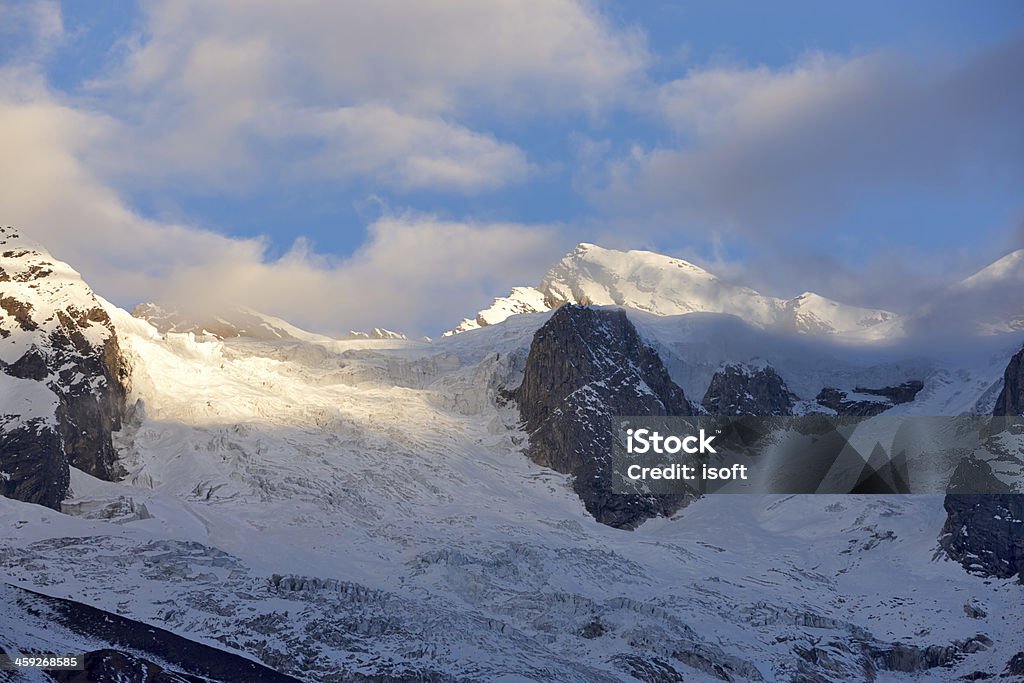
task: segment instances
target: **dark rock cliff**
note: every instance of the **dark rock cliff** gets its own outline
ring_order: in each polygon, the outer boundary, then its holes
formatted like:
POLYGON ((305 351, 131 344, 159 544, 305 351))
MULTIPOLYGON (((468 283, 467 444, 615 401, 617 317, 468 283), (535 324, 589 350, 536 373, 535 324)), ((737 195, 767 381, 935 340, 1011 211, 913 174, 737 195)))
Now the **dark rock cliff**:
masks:
POLYGON ((1019 416, 1024 415, 1024 347, 1011 358, 1011 359, 1004 373, 1004 380, 1002 389, 996 400, 993 414, 997 416, 1019 416))
MULTIPOLYGON (((1011 493, 1009 488, 994 477, 988 465, 979 461, 964 461, 957 468, 944 501, 947 518, 940 539, 941 544, 950 557, 964 565, 967 570, 981 575, 1002 578, 1017 576, 1024 582, 1024 495, 1011 493), (988 478, 991 494, 957 494, 956 489, 959 481, 969 479, 988 478)), ((1024 349, 1011 358, 1004 374, 1004 385, 995 406, 994 416, 1019 416, 1024 405, 1024 384, 1022 380, 1024 353, 1024 349)))
POLYGON ((963 460, 954 474, 949 493, 943 501, 947 516, 940 540, 949 556, 958 561, 970 572, 999 578, 1011 578, 1024 572, 1024 495, 1009 493, 1009 488, 994 477, 988 465, 982 461, 963 460), (989 489, 997 493, 983 494, 955 494, 958 481, 969 480, 977 484, 978 478, 989 478, 989 489))
POLYGON ((11 426, 12 420, 6 416, 0 416, 0 471, 4 472, 0 479, 0 495, 14 499, 37 503, 58 510, 69 484, 69 470, 60 437, 53 428, 43 420, 36 418, 11 426))
POLYGON ((623 310, 600 310, 568 304, 558 309, 533 338, 521 386, 512 393, 530 438, 528 455, 539 464, 573 476, 573 487, 590 513, 601 523, 620 528, 634 528, 649 517, 671 514, 685 503, 684 496, 647 496, 612 494, 611 484, 612 417, 618 415, 689 415, 692 410, 681 388, 672 381, 656 351, 644 343, 623 310))
POLYGON ((823 388, 816 398, 817 403, 835 411, 837 415, 868 417, 880 414, 895 405, 912 402, 924 386, 920 380, 912 380, 895 386, 876 388, 855 387, 852 396, 849 392, 830 387, 823 388))
POLYGON ((731 363, 724 366, 715 373, 703 398, 702 405, 710 414, 734 416, 746 415, 757 416, 781 416, 792 415, 794 404, 797 399, 796 395, 790 392, 784 381, 772 366, 754 367, 743 364, 731 363))
POLYGON ((113 324, 96 297, 74 270, 24 241, 12 228, 0 228, 0 357, 0 373, 7 376, 6 390, 20 395, 0 413, 0 494, 56 508, 67 493, 70 465, 102 479, 113 480, 122 475, 110 434, 120 428, 125 409, 125 372, 113 324))

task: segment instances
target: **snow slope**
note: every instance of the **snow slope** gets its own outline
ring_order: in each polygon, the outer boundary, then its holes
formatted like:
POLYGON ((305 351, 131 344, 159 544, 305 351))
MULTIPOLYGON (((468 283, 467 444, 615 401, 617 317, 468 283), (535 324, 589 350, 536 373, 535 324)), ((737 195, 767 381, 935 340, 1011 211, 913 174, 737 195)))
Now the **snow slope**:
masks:
POLYGON ((985 335, 997 335, 1024 331, 1024 306, 1021 302, 1020 291, 1024 284, 1024 248, 1010 253, 961 281, 947 288, 915 314, 912 326, 926 331, 935 330, 943 332, 951 325, 973 330, 985 335))
MULTIPOLYGON (((1008 581, 982 582, 935 553, 944 515, 940 497, 799 497, 721 496, 702 499, 671 519, 650 520, 633 533, 612 529, 589 519, 565 478, 528 461, 514 410, 495 401, 498 388, 517 385, 531 337, 548 314, 518 315, 497 325, 426 344, 408 341, 218 338, 161 332, 145 321, 109 306, 132 376, 133 414, 117 441, 128 476, 122 483, 105 483, 75 471, 65 514, 0 498, 0 560, 7 582, 100 607, 251 658, 307 680, 328 680, 341 673, 485 681, 623 681, 671 667, 687 680, 792 680, 828 665, 853 681, 875 660, 925 667, 928 645, 950 654, 949 666, 921 673, 928 680, 953 680, 977 670, 999 672, 1020 647, 1022 586, 1008 581), (988 615, 977 620, 963 610, 968 601, 988 615)), ((760 349, 784 375, 806 373, 798 386, 827 371, 828 349, 812 358, 752 325, 737 335, 734 317, 705 314, 667 317, 632 313, 642 333, 676 355, 677 368, 704 344, 705 356, 760 349)), ((849 361, 840 371, 852 381, 908 373, 873 356, 849 361)), ((907 680, 904 674, 881 670, 877 680, 907 680)))

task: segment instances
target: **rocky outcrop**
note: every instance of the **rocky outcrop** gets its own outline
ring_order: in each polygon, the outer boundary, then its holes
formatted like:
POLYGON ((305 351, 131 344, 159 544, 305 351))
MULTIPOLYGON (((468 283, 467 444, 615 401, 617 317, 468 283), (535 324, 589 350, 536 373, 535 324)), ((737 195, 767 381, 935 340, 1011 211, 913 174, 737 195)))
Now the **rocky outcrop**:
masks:
POLYGON ((12 228, 0 228, 0 338, 0 370, 11 396, 0 407, 0 470, 4 495, 57 508, 66 493, 71 465, 101 479, 114 480, 122 474, 110 435, 120 428, 125 408, 125 370, 111 320, 97 298, 74 270, 25 240, 12 228))
POLYGON ((51 674, 52 679, 58 683, 86 683, 90 681, 141 681, 145 683, 201 683, 204 679, 189 675, 171 671, 151 660, 126 652, 110 649, 101 649, 88 652, 83 655, 83 667, 80 671, 72 670, 64 670, 56 671, 51 674))
POLYGON ((123 382, 127 375, 111 320, 105 311, 98 305, 84 312, 71 307, 56 313, 60 326, 50 336, 49 367, 53 368, 56 379, 48 384, 60 399, 57 415, 58 429, 71 465, 101 479, 114 480, 123 474, 111 441, 111 433, 120 429, 125 410, 125 389, 123 382), (98 345, 85 336, 95 324, 107 333, 98 345))
POLYGON ((1014 676, 1018 676, 1024 678, 1024 651, 1022 651, 1013 656, 1008 662, 1003 673, 1003 678, 1014 676))
POLYGON ((912 402, 923 387, 923 382, 916 380, 910 380, 899 385, 873 389, 858 386, 851 392, 829 387, 824 387, 815 399, 818 404, 835 411, 837 415, 867 417, 877 415, 896 405, 912 402))
POLYGON ((612 416, 620 415, 689 415, 692 410, 682 390, 671 379, 655 349, 644 343, 623 310, 600 310, 568 304, 558 309, 533 337, 521 386, 512 393, 530 439, 528 454, 536 463, 573 476, 573 487, 590 513, 600 522, 619 528, 633 528, 649 517, 670 514, 685 503, 684 496, 647 496, 612 494, 611 485, 612 416))
POLYGON ((940 541, 948 556, 959 562, 969 571, 978 575, 1001 578, 1020 576, 1024 581, 1024 495, 1011 493, 1009 487, 994 476, 988 464, 975 460, 963 460, 954 473, 944 504, 947 515, 940 541), (982 487, 994 492, 986 494, 967 494, 955 492, 961 487, 976 491, 982 487))
POLYGON ((1024 349, 1020 349, 1011 359, 1004 373, 1003 387, 996 400, 993 414, 997 416, 1019 416, 1024 415, 1024 349))
POLYGON ((11 415, 0 415, 0 496, 41 504, 58 510, 69 484, 69 469, 61 440, 55 429, 44 419, 38 418, 22 421, 11 415))
POLYGON ((702 405, 709 414, 735 416, 745 415, 758 416, 784 416, 793 414, 793 409, 797 396, 790 392, 784 381, 770 364, 756 367, 740 363, 731 363, 725 365, 715 373, 703 398, 702 405))
POLYGON ((920 646, 901 642, 897 642, 886 645, 866 644, 864 650, 869 659, 867 670, 871 673, 875 671, 886 671, 910 673, 925 671, 941 667, 946 667, 967 655, 987 649, 993 645, 993 641, 982 633, 962 641, 955 641, 947 645, 920 646))
MULTIPOLYGON (((966 460, 960 463, 951 480, 944 502, 947 518, 939 541, 949 557, 961 563, 969 571, 980 575, 1001 578, 1019 576, 1024 583, 1024 495, 1011 492, 1010 488, 995 477, 989 465, 980 461, 966 460), (994 492, 987 494, 966 494, 957 492, 958 488, 978 490, 980 481, 984 484, 984 488, 994 492), (964 485, 970 480, 971 486, 964 485)), ((1024 386, 1021 382, 1024 356, 1023 350, 1011 358, 1004 374, 1004 385, 994 408, 994 416, 1020 416, 1024 400, 1024 386)))
POLYGON ((798 675, 790 680, 805 682, 826 683, 836 680, 853 680, 876 681, 883 672, 893 672, 917 674, 938 669, 946 669, 974 653, 988 649, 993 645, 993 640, 981 633, 967 639, 939 645, 919 645, 903 642, 883 642, 873 639, 858 639, 851 642, 836 640, 824 644, 819 641, 813 643, 799 644, 794 647, 794 653, 799 659, 797 663, 798 675))

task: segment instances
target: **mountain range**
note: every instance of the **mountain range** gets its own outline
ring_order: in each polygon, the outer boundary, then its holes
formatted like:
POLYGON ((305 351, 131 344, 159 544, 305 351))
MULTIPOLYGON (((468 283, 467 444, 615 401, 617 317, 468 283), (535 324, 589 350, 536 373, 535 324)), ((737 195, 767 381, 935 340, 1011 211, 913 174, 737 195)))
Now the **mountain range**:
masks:
MULTIPOLYGON (((956 493, 956 471, 945 495, 751 495, 630 497, 608 491, 605 421, 614 414, 839 415, 1019 415, 1024 404, 1024 356, 1013 290, 1024 259, 1013 254, 937 297, 976 328, 967 345, 932 347, 922 330, 939 316, 937 305, 904 315, 844 305, 810 293, 784 300, 730 284, 685 261, 646 252, 619 252, 581 244, 551 269, 537 288, 520 287, 440 340, 411 340, 383 330, 334 339, 247 308, 193 313, 181 307, 148 303, 131 314, 98 296, 74 269, 10 227, 0 230, 0 540, 0 651, 84 653, 92 680, 523 681, 777 681, 1024 680, 1022 434, 1000 433, 1000 456, 982 464, 1002 493, 980 496, 956 493)), ((11 680, 84 680, 55 672, 11 680)))
POLYGON ((730 314, 766 330, 843 337, 862 342, 887 341, 905 337, 909 331, 948 325, 954 321, 982 334, 997 334, 1024 330, 1024 307, 1014 295, 1024 283, 1024 250, 1015 251, 959 282, 939 292, 919 308, 901 315, 888 311, 848 305, 809 291, 788 299, 769 296, 722 279, 691 262, 647 251, 617 251, 582 242, 546 272, 538 287, 515 286, 507 296, 495 298, 491 306, 466 319, 446 334, 462 332, 499 323, 514 314, 550 311, 566 303, 603 306, 614 305, 663 316, 700 312, 730 314))

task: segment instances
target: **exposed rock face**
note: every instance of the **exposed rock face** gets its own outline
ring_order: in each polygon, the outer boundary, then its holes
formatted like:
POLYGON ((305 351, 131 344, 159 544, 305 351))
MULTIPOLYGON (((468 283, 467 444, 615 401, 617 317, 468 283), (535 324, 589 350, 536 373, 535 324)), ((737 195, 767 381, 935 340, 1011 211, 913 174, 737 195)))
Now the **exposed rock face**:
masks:
POLYGON ((758 367, 737 363, 731 363, 724 366, 715 373, 702 401, 702 405, 710 414, 734 416, 744 415, 761 416, 779 416, 792 415, 794 403, 797 399, 796 395, 790 392, 784 381, 770 364, 758 367))
POLYGON ((868 417, 877 415, 896 405, 911 402, 923 388, 923 382, 915 379, 895 386, 874 389, 862 387, 856 387, 853 392, 849 392, 830 387, 823 388, 816 398, 817 403, 833 410, 839 415, 868 417))
POLYGON ((869 670, 904 672, 908 673, 919 672, 946 666, 964 655, 987 649, 994 642, 982 633, 971 638, 964 641, 955 641, 948 645, 933 645, 924 647, 898 642, 882 646, 875 644, 870 644, 864 649, 870 659, 869 670))
POLYGON ((1019 676, 1024 677, 1024 651, 1022 651, 1013 656, 1008 662, 1004 671, 1004 677, 1015 676, 1019 676))
POLYGON ((203 679, 189 675, 170 671, 150 660, 125 652, 109 649, 102 649, 85 653, 83 671, 57 671, 52 674, 53 679, 59 683, 85 683, 89 681, 104 681, 137 680, 146 683, 200 683, 203 679))
POLYGON ((530 437, 529 456, 537 463, 574 476, 573 486, 588 510, 599 522, 621 528, 633 528, 649 517, 670 514, 685 503, 683 496, 630 496, 611 493, 612 416, 620 415, 685 415, 692 410, 681 388, 673 383, 656 351, 644 343, 623 310, 599 310, 568 304, 559 308, 533 338, 522 385, 512 393, 530 437))
POLYGON ((940 541, 950 557, 960 562, 970 572, 999 578, 1024 577, 1024 494, 948 494, 944 502, 947 518, 940 541))
MULTIPOLYGON (((1024 581, 1024 495, 1014 493, 993 475, 990 467, 982 462, 966 460, 959 465, 952 479, 944 504, 948 516, 940 540, 949 557, 958 561, 969 571, 980 575, 1007 578, 1017 575, 1024 581), (967 478, 984 479, 989 489, 997 492, 989 494, 958 494, 956 490, 959 482, 967 478)), ((1020 416, 1024 400, 1024 386, 1021 382, 1024 353, 1023 349, 1011 359, 1004 374, 1004 385, 994 408, 994 416, 1020 416)))
POLYGON ((1008 578, 1018 575, 1024 579, 1024 495, 1011 493, 1009 487, 996 478, 987 463, 975 460, 964 460, 958 466, 952 478, 944 504, 947 514, 940 541, 949 556, 963 564, 968 571, 984 576, 1008 578), (995 494, 957 494, 957 488, 971 481, 969 488, 976 491, 980 482, 995 494))
POLYGON ((0 228, 0 370, 7 399, 0 403, 0 490, 4 495, 57 508, 67 490, 70 465, 108 481, 121 475, 110 433, 120 428, 125 407, 124 370, 112 322, 96 297, 75 271, 25 240, 12 228, 0 228))
POLYGON ((45 419, 35 418, 25 421, 4 414, 0 420, 0 495, 20 500, 35 502, 58 510, 69 484, 69 469, 60 438, 54 428, 45 419))
POLYGON ((1019 416, 1024 415, 1024 349, 1020 349, 1011 359, 1004 373, 1004 380, 1003 387, 996 401, 993 414, 997 416, 1019 416))

